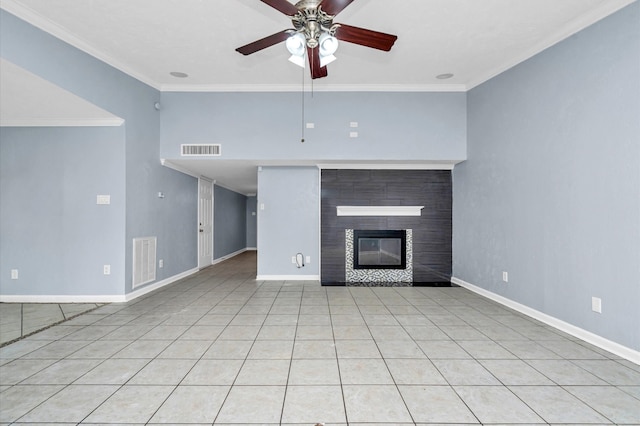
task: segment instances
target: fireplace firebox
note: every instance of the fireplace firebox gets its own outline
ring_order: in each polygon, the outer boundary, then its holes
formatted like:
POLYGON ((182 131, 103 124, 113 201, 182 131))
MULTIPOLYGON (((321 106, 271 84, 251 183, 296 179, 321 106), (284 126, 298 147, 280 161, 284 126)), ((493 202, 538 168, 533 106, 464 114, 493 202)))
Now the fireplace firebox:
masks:
POLYGON ((406 269, 406 230, 353 230, 353 269, 406 269))

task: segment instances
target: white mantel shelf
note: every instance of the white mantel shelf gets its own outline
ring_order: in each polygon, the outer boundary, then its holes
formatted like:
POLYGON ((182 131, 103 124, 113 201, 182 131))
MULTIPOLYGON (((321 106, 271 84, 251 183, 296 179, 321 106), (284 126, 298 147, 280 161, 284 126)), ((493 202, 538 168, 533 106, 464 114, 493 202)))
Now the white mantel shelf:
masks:
POLYGON ((421 216, 421 211, 425 206, 337 206, 337 216, 421 216))

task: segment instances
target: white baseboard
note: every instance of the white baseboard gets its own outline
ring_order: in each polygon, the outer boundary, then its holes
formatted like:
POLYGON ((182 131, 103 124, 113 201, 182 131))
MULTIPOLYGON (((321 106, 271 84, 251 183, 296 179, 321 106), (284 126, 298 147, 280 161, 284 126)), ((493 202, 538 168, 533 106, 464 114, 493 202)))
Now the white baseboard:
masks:
POLYGON ((258 275, 256 278, 257 281, 320 281, 320 275, 258 275))
POLYGON ((229 254, 219 258, 212 261, 211 265, 213 265, 217 264, 234 257, 243 253, 250 250, 249 248, 245 248, 229 254))
POLYGON ((125 301, 130 301, 144 295, 156 290, 165 286, 173 283, 181 279, 196 273, 200 270, 198 268, 194 268, 165 279, 148 285, 125 295, 125 301))
POLYGON ((5 303, 101 303, 111 303, 126 302, 125 295, 0 295, 0 302, 5 303))
POLYGON ((551 316, 519 303, 505 297, 469 283, 456 277, 452 277, 451 282, 517 311, 553 327, 559 330, 578 338, 630 361, 636 364, 640 365, 640 352, 617 343, 551 316))
POLYGON ((105 303, 118 303, 127 302, 172 283, 178 280, 198 272, 198 268, 195 268, 154 283, 148 285, 130 293, 122 295, 0 295, 0 302, 5 303, 96 303, 100 304, 105 303))

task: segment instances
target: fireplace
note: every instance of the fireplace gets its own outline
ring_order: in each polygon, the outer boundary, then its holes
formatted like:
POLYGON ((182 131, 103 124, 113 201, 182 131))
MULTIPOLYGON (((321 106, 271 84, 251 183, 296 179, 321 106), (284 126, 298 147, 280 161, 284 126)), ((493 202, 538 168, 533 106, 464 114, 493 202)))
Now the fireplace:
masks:
POLYGON ((363 230, 345 229, 345 281, 348 285, 358 283, 413 283, 413 262, 412 229, 400 230, 363 230))
POLYGON ((353 269, 406 269, 406 230, 354 230, 353 259, 353 269))

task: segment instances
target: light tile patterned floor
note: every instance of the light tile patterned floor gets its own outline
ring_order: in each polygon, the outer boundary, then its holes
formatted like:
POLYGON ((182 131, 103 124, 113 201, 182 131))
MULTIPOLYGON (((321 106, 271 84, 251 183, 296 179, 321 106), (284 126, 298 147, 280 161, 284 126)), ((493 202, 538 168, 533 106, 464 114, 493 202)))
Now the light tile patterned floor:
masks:
POLYGON ((100 306, 96 304, 83 303, 77 304, 70 303, 66 304, 43 303, 0 303, 0 344, 4 344, 18 339, 50 326, 54 324, 59 323, 100 306))
POLYGON ((0 424, 228 424, 256 424, 445 425, 581 425, 640 424, 640 367, 458 287, 446 288, 410 288, 322 287, 316 282, 255 282, 255 253, 245 253, 130 303, 106 305, 0 349, 0 424))

